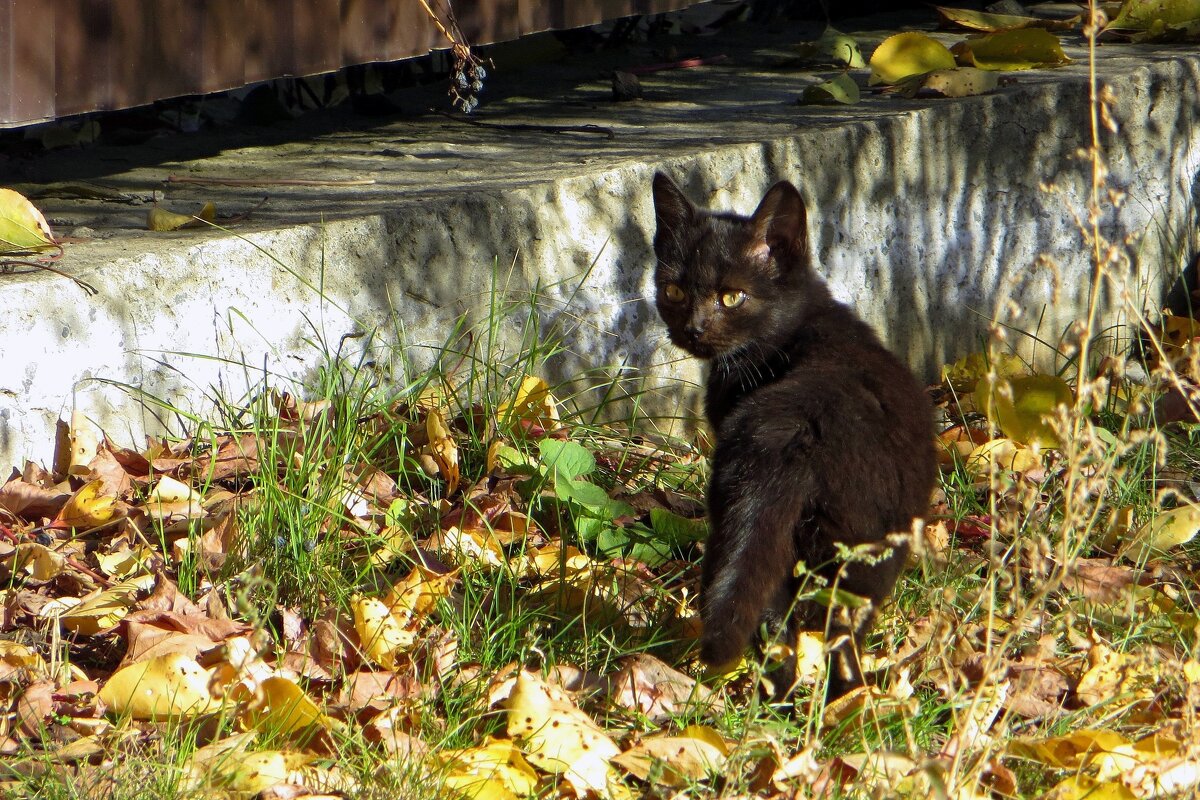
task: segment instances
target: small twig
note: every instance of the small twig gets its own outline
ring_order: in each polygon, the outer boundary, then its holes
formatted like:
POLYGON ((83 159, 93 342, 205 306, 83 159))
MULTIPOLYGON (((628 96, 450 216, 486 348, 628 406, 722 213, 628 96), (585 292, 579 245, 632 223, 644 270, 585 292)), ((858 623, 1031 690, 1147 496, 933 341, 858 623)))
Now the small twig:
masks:
POLYGON ((572 126, 544 125, 515 123, 511 124, 491 123, 473 119, 460 118, 439 110, 432 111, 453 121, 487 128, 517 132, 541 132, 558 134, 565 133, 580 133, 598 135, 602 135, 609 139, 615 139, 615 134, 612 129, 592 124, 572 126))
POLYGON ((376 183, 375 179, 320 180, 298 179, 248 179, 226 178, 209 178, 169 175, 165 181, 169 183, 205 185, 246 186, 270 186, 275 185, 298 186, 329 186, 333 187, 371 185, 376 183))
POLYGON ((692 68, 719 63, 728 59, 727 55, 722 54, 717 56, 691 58, 670 62, 648 65, 637 66, 628 68, 622 71, 634 74, 646 74, 675 69, 692 68))
MULTIPOLYGON (((44 262, 20 259, 12 260, 0 259, 0 274, 21 274, 28 271, 16 272, 12 268, 18 266, 25 266, 48 271, 72 281, 82 290, 89 295, 98 295, 98 289, 84 281, 44 262)), ((55 259, 62 255, 62 246, 58 244, 59 252, 55 259)))

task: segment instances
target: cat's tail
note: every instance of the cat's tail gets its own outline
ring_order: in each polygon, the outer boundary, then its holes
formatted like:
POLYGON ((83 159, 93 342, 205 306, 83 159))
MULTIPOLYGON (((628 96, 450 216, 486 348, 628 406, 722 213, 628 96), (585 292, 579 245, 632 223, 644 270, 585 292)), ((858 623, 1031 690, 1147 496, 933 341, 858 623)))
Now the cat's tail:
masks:
POLYGON ((710 493, 710 506, 718 510, 712 514, 713 528, 704 560, 701 600, 703 627, 700 656, 710 666, 724 666, 739 658, 756 634, 761 623, 778 624, 787 613, 790 581, 797 558, 794 532, 798 519, 797 509, 784 507, 787 503, 763 504, 763 498, 776 496, 771 491, 744 493, 728 504, 718 476, 710 493))

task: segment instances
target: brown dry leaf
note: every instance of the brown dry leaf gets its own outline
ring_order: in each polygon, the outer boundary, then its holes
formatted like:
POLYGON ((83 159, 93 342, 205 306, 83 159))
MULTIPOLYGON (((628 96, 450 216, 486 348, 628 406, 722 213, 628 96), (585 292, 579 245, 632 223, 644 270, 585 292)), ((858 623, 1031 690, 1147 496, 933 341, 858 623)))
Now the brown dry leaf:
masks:
POLYGON ((83 478, 88 481, 99 480, 102 484, 102 494, 128 500, 132 494, 133 480, 123 464, 116 458, 105 442, 88 464, 88 469, 83 478))
POLYGON ((687 708, 697 706, 711 706, 716 713, 720 713, 724 704, 719 698, 714 698, 713 693, 690 676, 678 671, 651 655, 637 654, 623 659, 621 669, 608 679, 608 696, 614 705, 640 712, 655 722, 663 722, 683 713, 687 708))
POLYGON ((508 735, 518 740, 530 761, 544 771, 562 775, 578 795, 593 792, 602 796, 608 795, 616 777, 609 760, 620 752, 619 748, 595 722, 576 706, 567 694, 528 671, 522 670, 517 676, 511 693, 506 702, 508 735))
POLYGON ((1072 563, 1063 583, 1064 588, 1073 594, 1101 604, 1116 604, 1128 596, 1128 590, 1139 583, 1144 571, 1130 567, 1114 565, 1111 560, 1079 558, 1072 563))
POLYGON ((22 733, 28 737, 38 737, 46 730, 49 719, 56 709, 53 697, 56 690, 55 682, 43 679, 31 682, 22 689, 16 701, 16 720, 22 733))
POLYGON ((27 481, 14 471, 13 476, 0 489, 0 508, 25 519, 34 521, 57 515, 70 497, 70 493, 53 486, 45 486, 27 481))
POLYGON ((692 725, 685 728, 677 735, 658 735, 647 737, 628 750, 613 757, 611 761, 639 779, 670 787, 681 788, 720 772, 731 749, 729 743, 712 728, 692 725))
POLYGON ((396 705, 375 716, 363 726, 363 733, 367 741, 379 744, 390 757, 403 763, 416 764, 427 757, 431 749, 424 741, 406 732, 405 728, 411 728, 412 722, 408 719, 409 711, 402 705, 396 705))
POLYGON ((991 32, 1031 27, 1039 27, 1049 29, 1069 29, 1073 23, 1066 20, 1056 20, 1020 15, 996 13, 989 13, 971 9, 936 6, 932 6, 941 19, 941 27, 959 27, 969 30, 991 32))
POLYGON ((401 675, 394 672, 359 670, 346 676, 343 681, 343 685, 338 697, 339 702, 345 705, 353 712, 368 706, 376 706, 381 702, 391 704, 398 700, 403 700, 419 696, 422 688, 418 680, 410 675, 401 675))
POLYGON ((223 619, 215 619, 205 616, 180 614, 172 611, 141 610, 130 613, 125 619, 127 650, 121 666, 150 658, 178 652, 195 657, 210 650, 231 637, 241 635, 249 631, 250 627, 244 623, 223 619))

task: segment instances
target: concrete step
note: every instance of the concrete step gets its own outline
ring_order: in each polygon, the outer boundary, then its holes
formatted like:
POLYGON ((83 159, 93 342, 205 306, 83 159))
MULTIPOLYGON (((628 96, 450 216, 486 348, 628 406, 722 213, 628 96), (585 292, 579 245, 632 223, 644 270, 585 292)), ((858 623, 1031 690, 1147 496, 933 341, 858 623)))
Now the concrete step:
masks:
MULTIPOLYGON (((509 70, 494 69, 481 111, 469 121, 423 111, 446 103, 437 88, 397 98, 411 114, 376 123, 333 111, 270 129, 236 128, 152 140, 136 147, 103 147, 0 162, 0 185, 88 180, 143 198, 159 191, 171 210, 192 212, 209 200, 223 213, 253 212, 228 232, 200 230, 163 234, 144 231, 147 205, 46 198, 37 201, 62 232, 92 239, 68 246, 59 267, 95 286, 95 296, 50 273, 4 276, 0 337, 0 463, 50 459, 55 421, 78 408, 118 442, 135 442, 172 420, 138 405, 140 392, 206 415, 213 391, 235 399, 267 369, 281 380, 306 378, 332 350, 345 334, 377 330, 379 343, 402 342, 415 367, 428 363, 460 317, 479 323, 495 307, 494 286, 508 299, 539 291, 541 320, 565 330, 567 351, 550 365, 551 376, 645 376, 652 391, 642 404, 648 414, 687 415, 696 411, 698 366, 669 344, 651 302, 652 174, 665 169, 700 203, 749 213, 770 183, 787 177, 806 195, 815 257, 837 296, 851 303, 916 367, 932 377, 939 365, 978 347, 999 307, 1021 311, 1014 323, 1053 342, 1084 313, 1092 267, 1079 227, 1092 186, 1090 166, 1078 153, 1090 143, 1087 60, 1081 39, 1064 36, 1073 66, 1020 73, 993 94, 956 100, 911 100, 866 92, 860 105, 833 108, 796 105, 803 86, 832 74, 781 68, 796 42, 819 33, 814 26, 763 27, 743 22, 712 36, 671 39, 680 56, 723 57, 707 66, 645 74, 641 101, 612 102, 611 69, 663 60, 643 45, 509 70), (163 183, 173 177, 242 181, 239 185, 163 183)), ((1157 307, 1162 286, 1196 248, 1200 137, 1200 56, 1193 48, 1105 44, 1097 72, 1115 98, 1110 110, 1119 132, 1103 134, 1109 186, 1125 195, 1119 211, 1106 200, 1101 222, 1111 241, 1131 240, 1127 284, 1135 305, 1157 307)), ((923 15, 842 23, 870 50, 900 23, 933 20, 923 15)), ((515 349, 527 311, 515 310, 500 327, 504 348, 515 349)), ((1105 321, 1121 318, 1118 294, 1106 293, 1105 321)), ((964 37, 937 33, 948 44, 964 37)))

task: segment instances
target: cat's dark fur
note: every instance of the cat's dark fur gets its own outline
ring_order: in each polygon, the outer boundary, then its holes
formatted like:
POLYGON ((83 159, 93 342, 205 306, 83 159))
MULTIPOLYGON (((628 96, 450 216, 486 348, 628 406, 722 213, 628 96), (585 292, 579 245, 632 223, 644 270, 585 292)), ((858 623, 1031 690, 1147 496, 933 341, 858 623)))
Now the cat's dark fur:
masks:
MULTIPOLYGON (((716 438, 707 502, 711 528, 702 567, 702 660, 715 666, 733 661, 757 636, 761 626, 793 643, 799 630, 825 630, 830 654, 828 694, 835 697, 863 682, 857 652, 877 605, 890 596, 907 554, 907 537, 915 518, 925 515, 936 474, 931 407, 918 381, 853 311, 835 300, 811 266, 804 202, 795 188, 784 181, 770 188, 752 217, 698 210, 664 174, 654 178, 657 307, 676 346, 711 362, 704 405, 716 438), (870 600, 869 606, 851 609, 795 601, 799 590, 818 588, 793 572, 798 561, 839 589, 870 600), (866 545, 877 553, 874 563, 837 560, 837 543, 852 547, 866 545)), ((777 696, 790 691, 795 660, 774 681, 777 696)))

